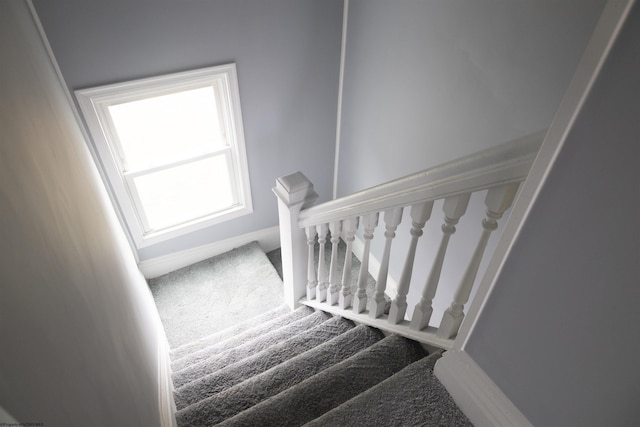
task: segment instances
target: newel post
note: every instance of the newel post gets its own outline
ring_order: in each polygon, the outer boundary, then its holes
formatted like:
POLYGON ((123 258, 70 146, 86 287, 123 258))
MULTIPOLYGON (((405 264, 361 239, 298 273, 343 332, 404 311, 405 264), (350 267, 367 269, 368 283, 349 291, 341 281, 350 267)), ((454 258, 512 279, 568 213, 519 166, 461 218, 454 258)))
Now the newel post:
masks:
POLYGON ((298 217, 303 207, 307 207, 319 197, 314 190, 313 185, 303 173, 297 172, 293 174, 277 178, 276 185, 273 190, 278 199, 280 238, 282 261, 285 303, 292 309, 297 308, 299 299, 305 296, 307 284, 307 241, 304 229, 298 228, 298 217))

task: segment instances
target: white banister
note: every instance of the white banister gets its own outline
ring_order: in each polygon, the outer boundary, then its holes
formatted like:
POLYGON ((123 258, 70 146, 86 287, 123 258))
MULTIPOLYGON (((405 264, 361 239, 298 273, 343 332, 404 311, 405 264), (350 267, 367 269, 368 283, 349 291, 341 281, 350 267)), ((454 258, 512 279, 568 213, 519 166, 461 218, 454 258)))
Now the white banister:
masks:
POLYGON ((483 190, 492 186, 514 182, 519 182, 525 179, 545 135, 543 131, 463 157, 454 161, 367 189, 351 195, 317 205, 303 210, 300 214, 299 226, 303 227, 340 220, 350 217, 385 211, 399 206, 408 206, 429 200, 436 200, 462 193, 483 190))
POLYGON ((506 185, 489 189, 485 198, 486 212, 486 218, 482 221, 483 231, 467 268, 454 295, 454 298, 450 306, 445 312, 438 330, 437 335, 442 338, 453 338, 457 333, 464 317, 464 306, 468 301, 479 267, 491 233, 498 227, 497 221, 511 205, 519 187, 519 183, 512 183, 506 185))
POLYGON ((304 232, 299 226, 299 214, 302 208, 311 204, 318 196, 313 189, 313 185, 301 171, 290 175, 278 178, 273 191, 278 199, 279 221, 285 303, 292 309, 299 305, 299 300, 306 294, 306 276, 307 272, 305 258, 306 237, 304 232))
POLYGON ((370 245, 373 238, 373 233, 378 223, 379 214, 377 213, 362 216, 362 221, 364 232, 365 245, 358 278, 358 289, 352 300, 352 304, 354 312, 359 313, 363 312, 366 308, 367 302, 367 297, 366 293, 367 281, 369 273, 369 267, 370 245))
POLYGON ((445 222, 442 227, 443 233, 439 248, 423 290, 422 296, 415 308, 411 320, 410 327, 415 330, 421 330, 428 326, 433 310, 432 305, 432 301, 436 294, 437 289, 450 237, 456 230, 455 226, 466 211, 471 193, 465 193, 460 195, 450 197, 444 200, 443 211, 445 215, 445 222))
POLYGON ((385 296, 385 292, 387 280, 392 239, 396 236, 395 232, 402 219, 403 208, 401 207, 386 211, 384 215, 385 229, 385 245, 383 255, 376 285, 375 292, 369 303, 369 313, 372 318, 380 317, 384 312, 386 303, 385 296))
POLYGON ((320 303, 326 299, 328 284, 328 274, 326 265, 325 252, 326 239, 328 231, 328 227, 327 224, 321 224, 316 227, 318 235, 319 250, 318 261, 318 279, 316 293, 316 298, 320 303))
POLYGON ((442 165, 315 206, 308 207, 317 197, 310 182, 300 173, 279 178, 274 189, 279 201, 279 209, 285 297, 287 304, 293 307, 301 303, 394 333, 398 333, 441 348, 450 348, 464 318, 464 307, 468 302, 491 233, 515 196, 518 186, 526 177, 544 137, 544 131, 481 151, 442 165), (455 291, 453 300, 444 315, 439 330, 429 326, 433 313, 433 302, 445 284, 439 282, 451 238, 460 219, 464 214, 472 192, 486 191, 486 217, 482 222, 483 230, 472 257, 455 291), (418 241, 429 218, 435 201, 443 199, 444 220, 438 249, 434 259, 424 260, 432 265, 427 277, 418 277, 414 269, 418 241), (401 243, 408 245, 407 256, 397 285, 390 273, 391 247, 399 244, 395 237, 404 209, 409 207, 411 220, 410 241, 401 243), (374 233, 381 212, 385 221, 384 243, 380 262, 371 255, 374 233), (363 226, 364 245, 358 247, 361 264, 354 288, 352 277, 352 258, 359 221, 363 226), (423 284, 420 301, 409 301, 416 305, 411 321, 405 320, 411 281, 423 284), (377 275, 373 295, 367 295, 367 281, 370 267, 377 275), (342 278, 339 272, 341 257, 337 254, 341 238, 346 244, 342 278), (396 294, 387 313, 387 295, 392 284, 396 294), (331 255, 325 255, 329 240, 331 255), (315 250, 316 241, 320 249, 315 250))
POLYGON ((315 246, 316 236, 317 232, 315 227, 306 227, 305 231, 307 239, 307 289, 306 294, 308 299, 312 299, 316 297, 317 275, 315 265, 315 246))
POLYGON ((331 235, 332 251, 331 255, 329 279, 330 284, 327 295, 327 302, 331 305, 337 304, 339 297, 339 293, 341 286, 338 275, 338 246, 340 239, 342 225, 342 221, 334 221, 329 226, 331 235))
POLYGON ((342 287, 339 296, 339 307, 344 310, 350 307, 352 302, 351 283, 352 256, 353 252, 353 243, 355 239, 355 233, 358 227, 358 217, 344 219, 343 226, 344 239, 346 243, 346 251, 345 258, 342 281, 342 287))
POLYGON ((411 206, 411 210, 410 214, 413 222, 410 232, 411 236, 411 240, 408 252, 398 285, 397 296, 392 302, 390 309, 388 320, 391 324, 396 324, 404 320, 407 306, 406 299, 410 284, 413 268, 418 239, 423 233, 422 229, 430 217, 433 205, 433 200, 416 205, 411 206))

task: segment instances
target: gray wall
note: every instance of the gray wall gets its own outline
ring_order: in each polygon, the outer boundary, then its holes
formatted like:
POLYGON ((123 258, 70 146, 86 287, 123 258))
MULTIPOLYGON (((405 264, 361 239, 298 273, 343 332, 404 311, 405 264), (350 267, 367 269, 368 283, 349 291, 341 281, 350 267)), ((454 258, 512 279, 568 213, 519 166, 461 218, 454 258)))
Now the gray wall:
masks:
POLYGON ((604 0, 518 1, 483 0, 470 2, 463 0, 350 0, 347 36, 339 177, 339 197, 446 161, 544 129, 550 124, 604 4, 604 0))
POLYGON ((499 276, 493 292, 469 340, 466 351, 533 423, 542 426, 636 426, 640 417, 640 372, 638 368, 640 311, 637 306, 640 299, 640 231, 635 223, 640 217, 640 121, 640 55, 640 8, 637 3, 566 141, 499 276))
MULTIPOLYGON (((338 196, 342 196, 547 128, 553 117, 603 7, 604 0, 520 1, 408 0, 350 0, 349 7, 338 182, 338 196)), ((448 304, 481 231, 480 223, 484 215, 483 194, 476 194, 451 241, 441 280, 441 292, 435 302, 434 322, 438 324, 443 310, 448 304)), ((427 275, 441 235, 441 205, 437 203, 418 250, 410 300, 416 302, 427 275)), ((408 241, 410 221, 405 220, 397 233, 390 272, 397 280, 400 275, 402 258, 406 252, 403 242, 408 241)), ((382 239, 374 247, 374 253, 381 257, 382 239)), ((498 236, 496 231, 488 249, 490 253, 498 236)), ((381 238, 383 227, 379 226, 377 233, 381 238)))
POLYGON ((277 225, 277 204, 271 189, 277 177, 301 170, 311 179, 324 201, 331 197, 334 150, 342 12, 342 0, 227 0, 191 1, 160 0, 152 2, 141 0, 96 1, 76 0, 45 1, 35 0, 35 5, 67 84, 72 90, 139 78, 232 62, 237 64, 254 210, 253 214, 179 238, 139 250, 139 257, 143 260, 277 225))
POLYGON ((0 197, 0 400, 3 408, 23 423, 42 423, 50 427, 87 425, 104 426, 132 425, 151 426, 159 424, 157 372, 157 353, 160 323, 144 279, 140 275, 65 96, 49 61, 25 1, 0 2, 0 197))

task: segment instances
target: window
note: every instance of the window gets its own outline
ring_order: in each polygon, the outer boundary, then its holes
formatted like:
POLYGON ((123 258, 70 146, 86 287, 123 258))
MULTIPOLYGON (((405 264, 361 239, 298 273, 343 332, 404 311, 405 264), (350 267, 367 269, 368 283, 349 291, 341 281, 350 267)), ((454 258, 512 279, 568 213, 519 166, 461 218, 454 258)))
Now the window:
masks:
POLYGON ((252 211, 236 74, 234 64, 220 66, 76 91, 79 103, 96 146, 99 156, 128 226, 138 248, 146 246, 229 219, 234 218, 252 211))

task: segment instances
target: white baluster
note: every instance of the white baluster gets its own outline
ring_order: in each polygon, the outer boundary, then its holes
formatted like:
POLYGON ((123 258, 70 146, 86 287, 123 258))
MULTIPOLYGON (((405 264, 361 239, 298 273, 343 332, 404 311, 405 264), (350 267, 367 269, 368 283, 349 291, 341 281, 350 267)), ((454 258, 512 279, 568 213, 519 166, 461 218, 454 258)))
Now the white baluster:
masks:
POLYGON ((376 289, 374 294, 369 302, 369 314, 373 319, 383 315, 386 302, 384 294, 386 288, 389 264, 390 253, 392 240, 395 236, 395 232, 402 219, 403 208, 397 208, 386 211, 384 215, 384 220, 386 229, 385 234, 386 241, 378 277, 376 285, 376 289))
POLYGON ((327 224, 321 224, 316 227, 318 235, 319 250, 318 261, 318 281, 316 291, 316 299, 320 302, 324 301, 326 298, 328 283, 328 276, 325 257, 325 247, 328 228, 327 224))
POLYGON ((315 246, 316 228, 312 226, 305 228, 307 239, 308 248, 307 267, 307 299, 310 300, 315 298, 316 293, 317 277, 314 258, 315 252, 315 246))
POLYGON ((512 183, 505 185, 489 189, 485 199, 486 211, 486 218, 482 221, 483 231, 469 264, 454 295, 454 298, 450 306, 444 313, 437 335, 442 338, 453 338, 457 333, 464 317, 464 306, 468 301, 481 261, 491 233, 498 227, 497 222, 512 203, 520 183, 512 183))
POLYGON ((328 304, 333 305, 338 302, 341 285, 338 273, 338 246, 340 239, 342 225, 341 221, 335 221, 330 224, 330 227, 332 248, 330 268, 329 279, 330 284, 327 296, 327 300, 328 304))
POLYGON ((418 239, 423 233, 422 229, 429 218, 433 207, 433 201, 411 206, 412 227, 410 233, 412 237, 410 245, 398 286, 397 297, 392 301, 388 319, 389 323, 396 324, 404 320, 404 316, 407 308, 406 297, 409 289, 418 239))
POLYGON ((367 301, 366 289, 367 285, 367 281, 369 273, 368 269, 370 249, 370 244, 373 237, 373 233, 378 223, 379 214, 377 213, 364 215, 362 218, 364 233, 365 243, 358 280, 358 289, 352 301, 353 309, 356 313, 361 313, 366 309, 367 301))
POLYGON ((342 287, 339 296, 339 308, 346 309, 350 307, 352 302, 351 283, 352 255, 352 245, 355 238, 355 233, 358 227, 358 217, 354 218, 350 218, 343 221, 343 227, 344 239, 346 243, 346 250, 343 274, 342 279, 342 287))
POLYGON ((445 199, 443 206, 443 211, 445 215, 445 222, 442 226, 442 230, 443 234, 438 251, 426 282, 424 288, 420 302, 416 306, 413 313, 410 325, 411 329, 420 330, 428 326, 433 310, 432 305, 432 301, 436 294, 437 289, 446 252, 450 237, 456 230, 455 226, 461 217, 466 211, 471 193, 466 193, 445 199))

